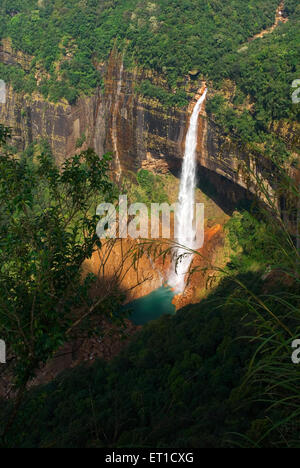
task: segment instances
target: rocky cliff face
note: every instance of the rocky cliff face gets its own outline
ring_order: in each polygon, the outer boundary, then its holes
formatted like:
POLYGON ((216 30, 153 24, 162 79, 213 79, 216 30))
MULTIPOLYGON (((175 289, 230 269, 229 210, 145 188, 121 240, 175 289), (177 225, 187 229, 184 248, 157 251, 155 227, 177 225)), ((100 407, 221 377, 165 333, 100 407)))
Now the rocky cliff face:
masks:
POLYGON ((0 104, 0 121, 13 128, 13 139, 12 144, 20 150, 24 150, 27 145, 41 139, 45 139, 49 142, 58 164, 60 164, 69 156, 77 151, 77 142, 84 134, 86 137, 86 141, 91 141, 91 135, 93 131, 95 118, 94 117, 97 101, 96 97, 86 98, 80 99, 76 106, 70 106, 63 103, 55 104, 45 101, 38 95, 34 93, 31 97, 15 93, 10 85, 8 87, 6 104, 0 104))
MULTIPOLYGON (((90 97, 81 98, 76 105, 71 106, 66 103, 62 102, 55 104, 44 100, 43 97, 36 93, 30 96, 20 93, 16 93, 9 84, 7 87, 6 104, 0 104, 0 121, 5 124, 13 128, 13 139, 12 144, 18 148, 18 150, 22 150, 29 144, 42 138, 48 140, 57 161, 60 164, 78 149, 76 143, 84 134, 86 137, 86 145, 92 142, 94 127, 98 101, 98 93, 90 97)), ((31 61, 31 57, 25 56, 19 52, 14 52, 11 47, 10 41, 6 40, 0 44, 0 61, 6 64, 15 65, 20 64, 25 71, 29 70, 31 61)))
MULTIPOLYGON (((42 138, 47 139, 59 165, 71 155, 90 146, 94 148, 99 155, 109 151, 114 152, 114 168, 118 172, 143 168, 162 173, 169 171, 178 172, 183 154, 185 137, 190 114, 197 97, 197 91, 204 83, 191 81, 189 85, 191 96, 194 96, 188 109, 178 109, 166 110, 158 101, 138 96, 134 89, 144 79, 149 79, 156 84, 163 84, 161 78, 142 70, 128 71, 124 69, 121 56, 113 52, 107 64, 98 65, 105 79, 105 93, 98 89, 93 96, 83 97, 73 107, 64 102, 55 104, 44 100, 39 94, 29 96, 14 92, 10 85, 7 89, 7 99, 5 104, 0 104, 0 121, 12 127, 14 132, 13 143, 21 151, 26 145, 42 138)), ((213 123, 208 118, 203 108, 199 123, 198 159, 200 168, 218 191, 235 201, 245 195, 244 188, 254 192, 256 188, 243 169, 245 165, 255 173, 272 172, 268 164, 260 158, 259 163, 223 137, 213 123), (225 177, 222 185, 218 176, 225 177), (228 180, 234 183, 229 185, 228 180)), ((0 61, 9 64, 19 64, 26 70, 30 65, 30 58, 14 52, 11 48, 9 41, 4 41, 0 49, 0 61)), ((278 125, 278 132, 282 128, 278 125)))
MULTIPOLYGON (((174 109, 168 113, 157 101, 138 97, 135 92, 135 87, 144 79, 148 77, 146 73, 139 71, 132 72, 122 71, 122 57, 112 54, 105 70, 105 93, 100 100, 95 125, 94 147, 99 154, 105 151, 112 151, 116 145, 121 164, 123 170, 133 170, 143 167, 160 172, 164 172, 177 163, 182 156, 182 147, 184 138, 187 115, 186 111, 174 109)), ((153 81, 159 78, 151 76, 153 81)))

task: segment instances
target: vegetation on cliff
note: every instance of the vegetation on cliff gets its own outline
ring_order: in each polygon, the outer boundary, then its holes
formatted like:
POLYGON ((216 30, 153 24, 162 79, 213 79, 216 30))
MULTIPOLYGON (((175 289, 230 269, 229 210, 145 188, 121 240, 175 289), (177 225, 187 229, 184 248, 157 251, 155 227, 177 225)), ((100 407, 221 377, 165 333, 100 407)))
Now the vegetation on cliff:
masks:
MULTIPOLYGON (((0 38, 11 37, 14 48, 33 57, 30 68, 24 79, 30 83, 25 85, 28 89, 35 84, 45 97, 55 100, 65 97, 71 102, 82 92, 86 93, 100 84, 100 76, 92 63, 106 59, 114 46, 126 50, 125 59, 127 64, 135 64, 155 70, 167 78, 170 90, 175 90, 184 84, 187 73, 191 70, 198 70, 206 79, 215 79, 229 70, 228 64, 237 53, 238 48, 250 37, 273 24, 275 11, 278 6, 278 0, 253 0, 246 2, 239 0, 228 0, 225 9, 222 0, 158 0, 146 3, 135 0, 108 0, 67 1, 3 0, 0 7, 0 12, 3 19, 0 26, 0 38)), ((298 3, 294 0, 286 0, 286 11, 292 16, 298 3)), ((185 104, 182 96, 178 94, 178 101, 169 99, 168 104, 185 104)), ((16 74, 16 69, 11 69, 12 76, 16 74)))
POLYGON ((144 203, 149 206, 152 203, 163 203, 169 201, 168 195, 165 188, 163 179, 162 177, 144 169, 140 169, 137 173, 130 173, 124 183, 124 187, 131 203, 144 203))
MULTIPOLYGON (((296 252, 288 236, 262 213, 253 215, 246 212, 235 215, 228 225, 229 237, 234 253, 226 275, 220 285, 200 304, 186 307, 172 317, 166 316, 145 326, 136 336, 125 352, 110 363, 99 361, 91 367, 83 367, 67 372, 49 385, 32 390, 21 407, 13 433, 6 442, 11 446, 24 447, 182 447, 189 448, 202 447, 209 448, 242 446, 259 447, 299 446, 298 405, 297 401, 299 392, 298 369, 291 361, 291 330, 296 334, 299 330, 299 276, 295 278, 296 252), (264 275, 268 265, 269 269, 268 279, 264 275)), ((1 406, 4 417, 9 408, 6 404, 1 406)))
POLYGON ((300 77, 299 19, 300 11, 297 0, 285 0, 284 13, 288 18, 287 24, 279 23, 276 30, 260 39, 248 42, 257 33, 273 25, 278 0, 253 0, 246 2, 242 0, 231 0, 225 3, 220 0, 157 0, 146 3, 136 0, 70 1, 2 0, 0 7, 2 21, 0 27, 0 38, 10 38, 14 49, 19 50, 28 55, 30 64, 25 69, 15 60, 7 64, 0 63, 0 78, 11 83, 16 90, 30 94, 37 90, 46 98, 56 102, 64 98, 73 104, 81 93, 88 94, 103 83, 103 78, 95 65, 106 61, 113 48, 122 52, 126 68, 135 66, 155 71, 156 75, 162 77, 163 86, 152 82, 147 78, 136 84, 135 91, 149 98, 158 100, 165 108, 188 105, 187 78, 190 71, 192 80, 206 79, 216 92, 213 98, 209 96, 207 109, 210 116, 218 125, 222 134, 228 135, 239 145, 247 146, 251 152, 282 161, 290 159, 291 153, 299 151, 299 137, 287 138, 293 123, 299 120, 299 107, 292 104, 292 82, 300 77), (274 123, 285 121, 285 130, 281 133, 275 130, 274 123))
POLYGON ((299 46, 300 42, 299 21, 300 10, 295 8, 287 23, 262 39, 255 40, 245 45, 235 54, 226 55, 219 61, 219 79, 218 90, 215 95, 207 104, 207 111, 219 126, 222 134, 227 135, 239 144, 247 145, 254 151, 276 159, 280 161, 286 160, 291 152, 299 152, 300 148, 299 135, 295 122, 299 123, 300 113, 299 106, 292 102, 292 83, 300 74, 299 46), (287 133, 295 131, 295 135, 287 136, 285 131, 282 135, 274 130, 278 121, 285 122, 287 133))

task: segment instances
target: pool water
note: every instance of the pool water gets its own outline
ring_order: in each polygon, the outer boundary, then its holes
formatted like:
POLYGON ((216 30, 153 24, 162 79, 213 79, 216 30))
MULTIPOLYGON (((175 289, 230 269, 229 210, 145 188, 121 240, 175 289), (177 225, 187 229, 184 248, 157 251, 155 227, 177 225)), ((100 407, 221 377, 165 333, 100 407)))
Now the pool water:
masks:
POLYGON ((136 325, 143 325, 164 315, 173 315, 176 313, 176 309, 172 302, 174 296, 174 292, 170 288, 166 287, 161 287, 148 295, 132 302, 127 304, 123 307, 123 311, 130 311, 129 319, 136 325))

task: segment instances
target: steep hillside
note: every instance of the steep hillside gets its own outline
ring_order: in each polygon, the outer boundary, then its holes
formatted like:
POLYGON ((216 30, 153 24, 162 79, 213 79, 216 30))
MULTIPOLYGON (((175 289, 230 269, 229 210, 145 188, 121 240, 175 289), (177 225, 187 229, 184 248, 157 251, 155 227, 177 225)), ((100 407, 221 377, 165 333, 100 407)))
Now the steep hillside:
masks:
POLYGON ((8 102, 0 107, 0 120, 14 128, 13 144, 19 151, 40 138, 47 138, 59 163, 76 151, 92 145, 100 155, 111 150, 120 158, 121 168, 133 170, 144 167, 159 171, 178 170, 191 102, 205 79, 209 86, 207 114, 203 113, 199 138, 198 159, 200 166, 210 170, 206 176, 213 180, 215 172, 248 189, 249 183, 241 172, 242 165, 256 168, 258 173, 271 174, 268 159, 297 165, 299 149, 299 107, 291 102, 292 82, 299 77, 299 8, 295 0, 285 0, 281 13, 285 21, 277 22, 277 27, 272 29, 278 9, 278 0, 244 2, 232 0, 225 5, 220 1, 189 1, 177 3, 159 0, 145 5, 134 0, 118 1, 55 2, 26 0, 3 2, 0 7, 4 19, 0 27, 0 35, 3 39, 0 49, 0 75, 9 85, 8 102), (263 31, 262 38, 252 39, 263 31))
MULTIPOLYGON (((38 85, 43 95, 55 100, 65 96, 71 103, 81 91, 86 92, 96 87, 100 79, 92 62, 106 60, 114 44, 121 49, 126 50, 126 62, 132 65, 136 63, 163 74, 167 77, 170 87, 175 88, 179 85, 190 70, 196 69, 203 75, 213 77, 216 61, 226 53, 235 51, 237 47, 250 37, 273 24, 278 0, 243 2, 239 0, 229 0, 225 9, 221 0, 206 1, 188 0, 184 2, 180 1, 161 0, 145 3, 134 0, 104 0, 68 1, 4 0, 1 5, 1 14, 4 20, 1 24, 0 37, 12 37, 13 47, 33 56, 33 62, 24 83, 20 83, 20 70, 12 70, 11 74, 15 76, 18 86, 30 91, 38 85), (40 70, 37 84, 36 70, 38 66, 40 70)), ((182 103, 180 94, 178 101, 182 103)))

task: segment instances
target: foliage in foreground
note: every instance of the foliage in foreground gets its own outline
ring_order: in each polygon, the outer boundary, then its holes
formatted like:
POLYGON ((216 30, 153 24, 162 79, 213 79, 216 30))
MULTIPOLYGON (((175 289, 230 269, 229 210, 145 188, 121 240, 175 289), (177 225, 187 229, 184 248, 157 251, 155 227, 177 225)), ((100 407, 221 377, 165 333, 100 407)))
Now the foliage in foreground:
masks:
MULTIPOLYGON (((83 2, 77 0, 55 1, 45 0, 38 2, 34 0, 2 0, 0 7, 1 18, 0 37, 11 37, 15 48, 23 51, 33 57, 30 71, 23 81, 30 92, 36 87, 34 72, 36 65, 43 71, 43 78, 39 86, 44 95, 56 100, 65 97, 72 101, 81 92, 88 92, 99 84, 100 78, 93 64, 94 59, 105 60, 115 44, 121 49, 126 45, 128 60, 165 74, 172 88, 192 68, 200 69, 203 74, 208 74, 217 60, 225 54, 233 51, 249 37, 272 24, 278 0, 251 0, 250 5, 242 0, 228 0, 225 10, 220 0, 216 0, 208 2, 203 0, 155 0, 146 4, 137 0, 87 0, 83 2), (57 80, 59 74, 63 80, 57 80)), ((15 67, 10 73, 18 80, 18 71, 15 67)), ((17 81, 22 87, 22 80, 17 81)))
MULTIPOLYGON (((16 447, 181 447, 193 448, 198 447, 213 448, 240 445, 240 437, 234 433, 246 434, 250 441, 244 445, 253 446, 263 436, 270 423, 266 416, 267 402, 252 402, 253 398, 259 399, 264 391, 264 381, 259 381, 247 392, 240 386, 256 347, 248 338, 254 331, 255 312, 245 309, 243 302, 244 295, 238 286, 233 286, 231 281, 225 281, 213 295, 199 305, 186 308, 171 318, 166 316, 144 327, 125 352, 111 363, 98 362, 89 368, 82 367, 66 373, 49 385, 30 391, 20 411, 8 445, 16 447), (235 297, 235 306, 229 301, 228 292, 235 297)), ((239 276, 239 280, 257 293, 262 293, 262 283, 252 274, 239 276)), ((280 438, 280 431, 264 442, 266 446, 273 446, 272 442, 280 438)), ((1 414, 8 410, 4 403, 1 414)), ((285 359, 290 358, 290 353, 284 353, 285 359)), ((279 416, 272 411, 268 416, 279 416)))
MULTIPOLYGON (((108 176, 108 161, 106 157, 101 160, 91 149, 66 161, 60 170, 56 165, 50 153, 46 150, 36 157, 27 157, 17 158, 0 150, 0 337, 6 342, 18 389, 17 408, 27 384, 39 366, 47 361, 55 352, 78 328, 86 326, 92 315, 112 312, 118 301, 117 285, 107 298, 108 291, 94 301, 90 296, 90 287, 95 279, 88 275, 84 281, 82 277, 82 265, 85 259, 90 258, 96 245, 101 245, 94 230, 97 223, 96 207, 101 201, 113 200, 115 193, 115 189, 108 176)), ((1 125, 0 130, 0 140, 5 141, 10 131, 1 125)))
MULTIPOLYGON (((291 343, 298 335, 300 330, 299 264, 296 260, 299 255, 284 224, 268 212, 251 215, 246 212, 234 216, 227 227, 233 252, 232 260, 227 267, 227 273, 218 287, 208 298, 199 304, 187 307, 172 317, 164 317, 147 325, 136 336, 126 351, 111 363, 99 362, 88 368, 82 367, 66 373, 49 385, 33 390, 28 394, 17 419, 14 434, 8 441, 9 446, 26 447, 211 447, 299 447, 300 434, 299 401, 299 368, 291 362, 291 343)), ((3 403, 2 414, 8 410, 3 403)))
POLYGON ((228 231, 235 252, 228 267, 234 271, 262 271, 263 287, 260 295, 247 284, 236 280, 239 285, 241 293, 240 297, 230 299, 233 304, 238 304, 248 313, 254 313, 253 323, 255 332, 251 337, 256 349, 241 385, 241 400, 251 401, 254 406, 262 401, 267 407, 259 424, 264 428, 260 434, 254 422, 251 431, 246 435, 241 433, 237 438, 241 446, 262 447, 300 447, 300 412, 299 397, 300 393, 299 376, 299 365, 292 362, 293 342, 300 337, 300 266, 299 235, 299 208, 300 192, 297 183, 280 169, 280 182, 277 192, 284 194, 285 203, 282 215, 278 216, 275 203, 273 203, 266 188, 264 193, 273 211, 264 210, 254 218, 248 213, 236 216, 229 222, 228 231), (254 391, 259 387, 259 392, 254 391))

